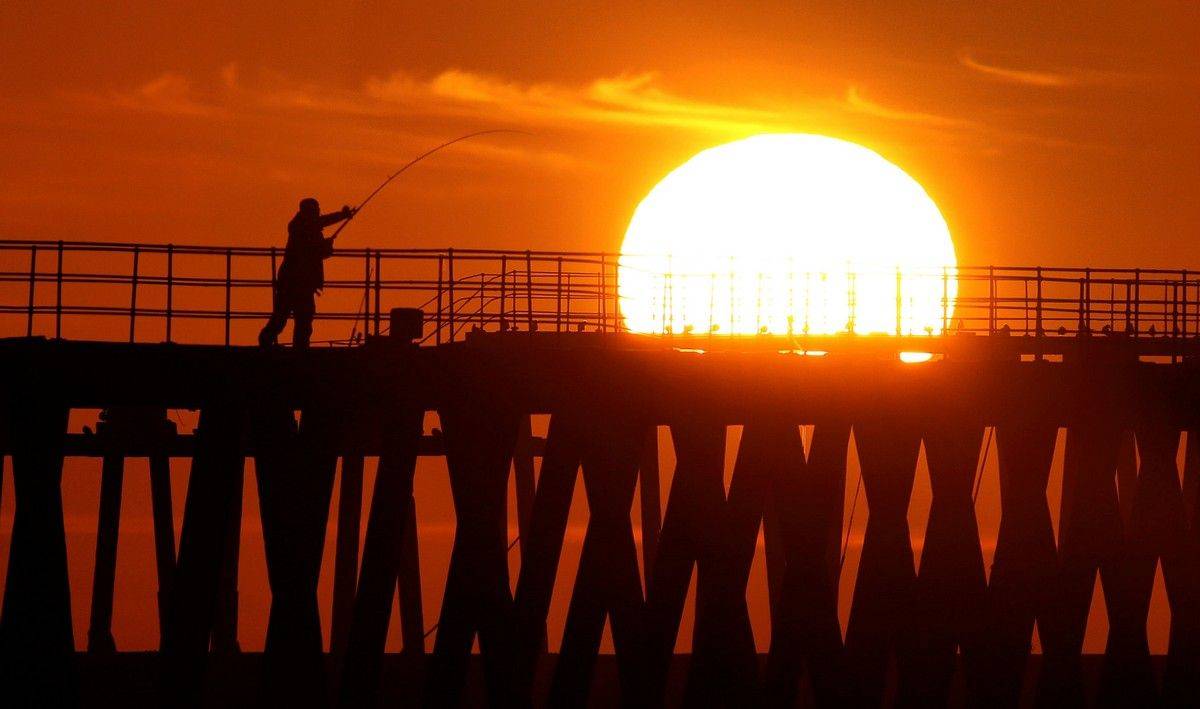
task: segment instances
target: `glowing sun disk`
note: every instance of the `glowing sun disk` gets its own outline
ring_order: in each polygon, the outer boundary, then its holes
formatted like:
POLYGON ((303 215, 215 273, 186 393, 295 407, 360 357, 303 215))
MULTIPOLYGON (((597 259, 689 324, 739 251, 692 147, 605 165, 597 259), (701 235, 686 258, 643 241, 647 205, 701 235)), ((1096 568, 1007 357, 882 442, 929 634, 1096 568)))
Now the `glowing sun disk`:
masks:
POLYGON ((618 271, 621 312, 630 331, 646 333, 792 334, 879 333, 912 335, 939 334, 950 319, 957 289, 954 248, 946 223, 931 198, 914 179, 873 151, 845 141, 809 134, 772 134, 747 138, 703 151, 666 176, 639 204, 626 233, 618 271))

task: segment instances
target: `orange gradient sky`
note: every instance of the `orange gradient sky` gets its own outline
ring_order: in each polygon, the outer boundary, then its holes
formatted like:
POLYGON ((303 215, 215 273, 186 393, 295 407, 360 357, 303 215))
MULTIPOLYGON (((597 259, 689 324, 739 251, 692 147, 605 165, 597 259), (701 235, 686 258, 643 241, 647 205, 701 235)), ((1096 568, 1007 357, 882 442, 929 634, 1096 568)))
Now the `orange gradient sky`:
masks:
POLYGON ((1200 258, 1200 198, 1200 6, 1190 3, 1064 3, 1023 11, 1004 3, 861 3, 787 3, 765 4, 613 2, 563 5, 492 3, 390 7, 356 3, 207 3, 190 9, 153 3, 123 10, 94 3, 35 3, 13 0, 0 9, 0 234, 6 238, 64 238, 254 244, 278 243, 299 196, 313 194, 332 206, 357 201, 398 164, 447 137, 480 128, 512 127, 537 133, 463 144, 421 165, 371 207, 347 234, 352 245, 616 249, 637 201, 665 174, 702 148, 763 131, 817 132, 852 140, 878 151, 924 184, 947 217, 962 263, 1012 263, 1194 266, 1200 258))

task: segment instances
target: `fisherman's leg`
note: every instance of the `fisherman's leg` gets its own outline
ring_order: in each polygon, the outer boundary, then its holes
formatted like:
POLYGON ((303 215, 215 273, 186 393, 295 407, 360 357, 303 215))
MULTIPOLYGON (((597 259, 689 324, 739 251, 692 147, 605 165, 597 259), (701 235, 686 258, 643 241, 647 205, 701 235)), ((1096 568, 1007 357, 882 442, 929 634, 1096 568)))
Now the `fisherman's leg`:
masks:
POLYGON ((287 320, 289 312, 288 298, 277 288, 273 294, 273 304, 272 313, 259 335, 259 345, 265 347, 277 344, 278 335, 282 332, 287 320))
POLYGON ((312 323, 315 315, 315 293, 309 292, 304 294, 298 294, 293 298, 292 309, 294 321, 293 340, 293 346, 297 348, 308 348, 313 327, 312 323))

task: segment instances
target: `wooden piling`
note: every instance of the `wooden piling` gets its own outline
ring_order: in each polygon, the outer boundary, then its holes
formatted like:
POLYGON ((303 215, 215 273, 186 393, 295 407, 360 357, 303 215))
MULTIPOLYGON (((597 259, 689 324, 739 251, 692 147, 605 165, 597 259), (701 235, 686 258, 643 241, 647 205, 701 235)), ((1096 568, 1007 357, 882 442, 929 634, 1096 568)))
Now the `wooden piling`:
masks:
POLYGON ((415 402, 401 401, 384 409, 387 424, 383 431, 383 447, 376 476, 353 609, 342 662, 338 706, 347 709, 374 705, 378 691, 381 667, 398 575, 401 569, 403 535, 411 528, 409 518, 413 515, 412 488, 424 412, 415 402))
POLYGON ((6 701, 14 706, 71 705, 78 699, 74 662, 74 647, 61 486, 64 438, 69 409, 30 391, 11 400, 8 417, 14 487, 14 517, 3 603, 0 613, 0 665, 6 701))
POLYGON ((513 411, 497 410, 477 400, 452 398, 439 409, 445 440, 447 460, 457 522, 444 596, 426 687, 426 703, 432 706, 455 705, 461 692, 474 637, 478 634, 486 688, 490 704, 503 705, 513 702, 512 668, 516 646, 516 629, 508 567, 507 485, 520 417, 513 411))
POLYGON ((858 450, 864 491, 869 511, 845 641, 847 663, 851 671, 850 686, 855 702, 864 706, 873 706, 882 702, 889 659, 894 657, 903 674, 913 659, 914 620, 916 615, 916 579, 907 516, 920 442, 920 431, 908 418, 890 417, 855 421, 854 437, 858 450))
POLYGON ((191 707, 200 704, 210 639, 217 609, 221 572, 227 547, 229 500, 234 496, 239 476, 235 473, 242 461, 243 412, 234 405, 211 405, 202 410, 196 433, 196 449, 189 482, 177 563, 171 585, 161 656, 163 702, 173 706, 191 707))
POLYGON ((551 707, 576 707, 585 704, 591 687, 592 673, 606 620, 611 624, 623 706, 638 706, 644 697, 643 668, 644 631, 642 617, 644 603, 637 553, 630 514, 638 477, 640 452, 645 440, 645 426, 622 416, 592 412, 583 446, 582 468, 590 515, 566 620, 563 642, 554 672, 549 701, 551 707))
POLYGON ((117 551, 124 468, 124 457, 118 454, 109 454, 102 459, 101 482, 91 604, 91 612, 87 643, 87 650, 90 654, 111 655, 117 651, 112 631, 112 620, 117 551))

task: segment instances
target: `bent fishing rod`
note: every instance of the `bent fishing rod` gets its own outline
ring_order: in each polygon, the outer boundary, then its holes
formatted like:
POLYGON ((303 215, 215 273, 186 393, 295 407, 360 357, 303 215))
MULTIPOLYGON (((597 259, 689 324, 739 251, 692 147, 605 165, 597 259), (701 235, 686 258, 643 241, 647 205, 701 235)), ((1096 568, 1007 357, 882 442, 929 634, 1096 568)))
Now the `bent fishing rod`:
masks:
MULTIPOLYGON (((426 158, 454 144, 484 135, 507 133, 527 135, 532 135, 526 131, 511 129, 489 129, 466 134, 445 142, 417 156, 390 175, 369 194, 353 211, 350 216, 339 225, 329 239, 334 240, 369 202, 399 176, 426 158)), ((367 296, 364 292, 363 300, 360 305, 350 333, 349 342, 353 343, 355 339, 359 317, 364 315, 367 303, 367 296)))
POLYGON ((343 221, 334 232, 330 238, 335 239, 368 203, 400 175, 426 158, 454 144, 484 135, 505 133, 531 135, 525 131, 510 129, 489 129, 463 135, 443 143, 417 156, 390 175, 365 198, 353 211, 350 217, 343 221))

